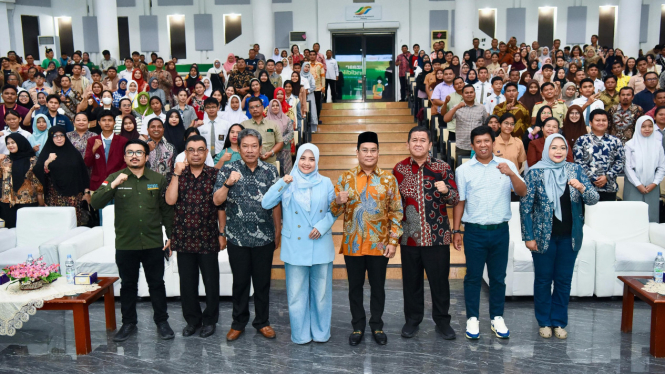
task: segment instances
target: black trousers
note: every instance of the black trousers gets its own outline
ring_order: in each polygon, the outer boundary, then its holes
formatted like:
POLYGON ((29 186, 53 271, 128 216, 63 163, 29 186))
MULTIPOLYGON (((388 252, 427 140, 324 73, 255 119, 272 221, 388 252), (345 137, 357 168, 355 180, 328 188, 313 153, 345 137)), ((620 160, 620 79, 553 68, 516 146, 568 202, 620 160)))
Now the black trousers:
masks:
POLYGON ((363 303, 363 290, 365 279, 365 272, 367 274, 371 289, 370 308, 371 318, 370 316, 369 324, 372 331, 383 330, 383 325, 382 316, 385 304, 385 283, 388 258, 383 256, 344 256, 346 265, 349 288, 349 300, 352 317, 352 325, 354 330, 364 331, 366 326, 366 315, 363 303))
POLYGON ((183 315, 187 323, 194 326, 205 325, 213 325, 217 323, 219 319, 219 304, 220 294, 218 253, 203 254, 179 252, 177 255, 178 263, 178 269, 180 281, 180 290, 183 315), (202 312, 199 300, 199 270, 205 287, 206 297, 206 309, 202 312))
POLYGON ((431 292, 432 304, 432 318, 437 325, 442 327, 450 325, 451 317, 449 313, 450 301, 449 275, 450 263, 450 245, 421 247, 401 245, 401 252, 402 272, 405 318, 406 324, 412 327, 416 327, 422 322, 424 315, 424 271, 426 271, 431 292))
POLYGON ((315 91, 314 94, 316 106, 317 116, 320 122, 320 116, 322 104, 322 92, 320 91, 315 91))
POLYGON ((229 260, 233 276, 232 296, 233 310, 232 314, 233 320, 231 328, 242 332, 249 321, 249 300, 250 288, 253 283, 254 291, 255 317, 251 325, 258 330, 269 325, 269 296, 273 254, 276 244, 273 242, 261 247, 239 247, 228 242, 229 260))
POLYGON ((149 289, 150 298, 154 312, 153 319, 155 323, 160 323, 168 320, 165 286, 163 278, 164 276, 164 255, 161 247, 156 248, 141 250, 128 250, 116 249, 116 262, 121 280, 121 292, 120 299, 121 303, 122 321, 123 324, 130 323, 137 324, 137 319, 136 306, 139 275, 139 269, 142 264, 145 276, 149 289))
POLYGON ((17 213, 18 209, 26 207, 34 207, 38 206, 38 203, 22 204, 17 204, 10 207, 10 204, 6 203, 0 203, 0 216, 5 222, 5 228, 12 228, 16 227, 17 217, 17 213))
POLYGON ((326 100, 324 101, 327 101, 327 94, 329 87, 330 89, 330 97, 332 98, 332 102, 335 102, 337 98, 337 94, 336 90, 337 86, 337 81, 335 80, 330 79, 326 79, 326 88, 325 92, 326 100))
POLYGON ((615 201, 617 200, 616 193, 617 192, 598 192, 599 194, 599 201, 615 201))
POLYGON ((407 94, 407 81, 406 76, 401 76, 399 77, 400 87, 400 96, 402 101, 406 100, 407 94))

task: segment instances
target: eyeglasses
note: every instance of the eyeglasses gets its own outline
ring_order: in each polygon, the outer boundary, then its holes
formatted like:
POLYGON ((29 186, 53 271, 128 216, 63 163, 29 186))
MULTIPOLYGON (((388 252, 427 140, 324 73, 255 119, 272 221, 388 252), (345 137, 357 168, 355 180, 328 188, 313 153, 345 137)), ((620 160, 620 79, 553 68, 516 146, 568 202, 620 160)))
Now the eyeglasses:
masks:
POLYGON ((649 78, 645 79, 645 81, 656 81, 659 79, 657 78, 649 78))
POLYGON ((142 150, 135 151, 129 150, 125 152, 126 157, 127 156, 139 156, 139 157, 144 155, 145 153, 145 151, 140 151, 142 150))
POLYGON ((580 114, 581 113, 575 112, 570 112, 570 116, 579 116, 580 114))
POLYGON ((206 152, 208 150, 205 148, 200 148, 196 149, 192 148, 187 148, 186 151, 191 154, 198 154, 206 152))
POLYGON ((53 134, 53 139, 64 138, 65 138, 65 135, 59 133, 54 135, 53 134))

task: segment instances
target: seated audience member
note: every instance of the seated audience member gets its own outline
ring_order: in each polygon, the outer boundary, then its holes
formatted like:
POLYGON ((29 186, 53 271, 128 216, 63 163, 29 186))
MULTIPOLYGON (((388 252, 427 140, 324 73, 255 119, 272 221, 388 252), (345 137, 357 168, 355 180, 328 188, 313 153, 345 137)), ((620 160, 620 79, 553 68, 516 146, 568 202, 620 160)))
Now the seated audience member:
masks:
POLYGON ((579 137, 574 147, 574 151, 575 163, 580 164, 586 174, 594 185, 600 196, 600 201, 615 201, 618 188, 616 181, 617 176, 624 171, 625 158, 623 145, 619 139, 607 133, 609 119, 609 115, 604 110, 596 109, 590 113, 589 117, 591 125, 591 133, 579 137))
POLYGON ((629 87, 623 87, 619 93, 620 103, 614 106, 608 110, 609 119, 610 119, 608 131, 609 134, 617 137, 625 145, 633 136, 637 119, 644 115, 643 109, 639 106, 633 103, 633 90, 629 87))
POLYGON ((634 137, 625 144, 625 175, 626 175, 623 192, 623 201, 641 201, 647 203, 649 207, 649 221, 659 223, 660 193, 660 183, 665 176, 665 155, 662 144, 654 132, 654 120, 648 116, 642 116, 637 120, 634 137))
MULTIPOLYGON (((537 139, 530 142, 527 153, 527 162, 530 168, 538 162, 540 161, 543 154, 543 151, 546 140, 550 135, 559 133, 559 122, 555 118, 551 117, 544 120, 542 125, 541 136, 537 139)), ((574 162, 573 150, 569 147, 567 151, 566 162, 574 162)))

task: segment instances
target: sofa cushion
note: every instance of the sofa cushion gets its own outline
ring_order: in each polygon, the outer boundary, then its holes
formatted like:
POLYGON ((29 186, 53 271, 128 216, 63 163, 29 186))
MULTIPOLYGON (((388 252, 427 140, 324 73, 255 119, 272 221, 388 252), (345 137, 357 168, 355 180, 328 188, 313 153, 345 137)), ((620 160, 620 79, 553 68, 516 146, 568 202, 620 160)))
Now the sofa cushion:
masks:
POLYGON ((601 237, 617 242, 630 242, 649 243, 649 225, 648 206, 645 202, 627 201, 619 202, 600 202, 592 206, 586 206, 585 224, 589 226, 595 231, 599 233, 601 237))
MULTIPOLYGON (((18 210, 17 215, 17 225, 16 230, 17 238, 16 242, 18 247, 25 246, 37 247, 45 242, 61 235, 77 227, 76 214, 74 207, 26 207, 18 210)), ((40 252, 36 251, 33 256, 40 252)))
POLYGON ((113 245, 111 246, 105 246, 90 252, 78 258, 75 263, 77 273, 86 272, 97 272, 99 276, 118 276, 118 269, 115 260, 115 255, 116 251, 113 245))
POLYGON ((622 242, 616 243, 615 250, 615 272, 626 271, 631 271, 648 272, 653 271, 654 262, 658 252, 665 252, 662 247, 649 243, 622 242))
POLYGON ((0 256, 0 269, 20 263, 26 262, 28 254, 32 254, 35 261, 40 255, 38 247, 26 246, 20 246, 8 250, 3 252, 0 256))

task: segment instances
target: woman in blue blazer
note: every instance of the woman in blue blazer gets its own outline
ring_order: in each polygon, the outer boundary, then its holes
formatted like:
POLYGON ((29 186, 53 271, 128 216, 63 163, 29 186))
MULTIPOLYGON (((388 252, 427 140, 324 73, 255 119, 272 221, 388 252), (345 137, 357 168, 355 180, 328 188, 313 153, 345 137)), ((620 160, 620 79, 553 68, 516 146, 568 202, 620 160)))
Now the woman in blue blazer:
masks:
POLYGON ((520 211, 522 238, 526 243, 527 248, 532 251, 534 266, 534 293, 535 315, 540 327, 539 334, 544 338, 550 338, 554 327, 554 336, 564 340, 567 336, 568 304, 575 261, 583 240, 584 204, 595 205, 600 196, 579 165, 565 161, 568 150, 568 146, 564 137, 558 133, 547 137, 542 154, 542 159, 531 168, 526 177, 527 193, 520 201, 520 211))
POLYGON ((282 202, 283 225, 281 247, 281 258, 285 265, 286 281, 292 341, 298 344, 305 344, 312 341, 325 342, 330 338, 332 307, 332 263, 335 255, 331 229, 335 219, 329 210, 330 204, 335 198, 333 185, 330 179, 319 174, 318 170, 319 150, 314 144, 302 144, 299 149, 296 159, 297 167, 271 187, 264 197, 262 203, 263 209, 270 209, 282 202))

